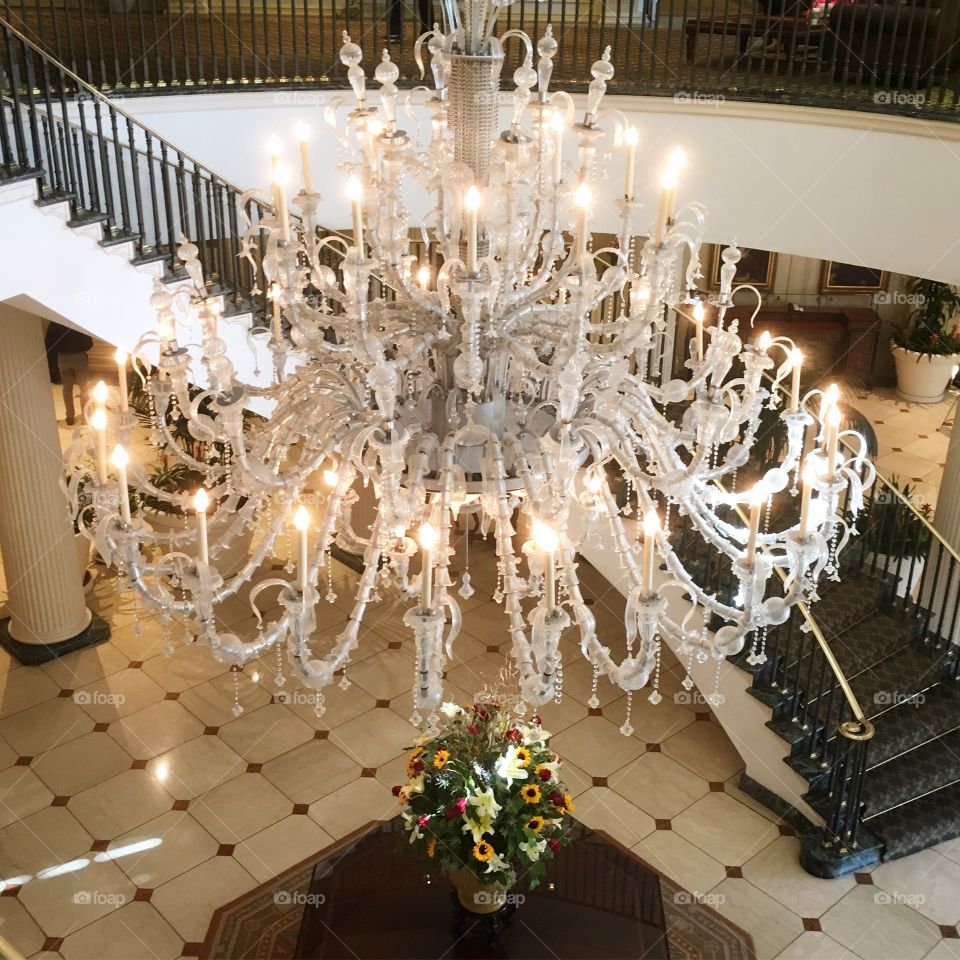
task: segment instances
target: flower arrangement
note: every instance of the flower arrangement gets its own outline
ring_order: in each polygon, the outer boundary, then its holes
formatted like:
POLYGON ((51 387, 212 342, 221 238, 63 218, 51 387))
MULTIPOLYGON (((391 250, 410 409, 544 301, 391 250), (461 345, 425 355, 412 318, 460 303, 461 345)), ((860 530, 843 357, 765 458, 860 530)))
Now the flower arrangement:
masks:
POLYGON ((421 737, 408 756, 406 784, 392 788, 402 806, 402 815, 410 843, 421 844, 428 858, 450 872, 467 869, 481 884, 512 887, 520 874, 527 876, 534 887, 546 870, 546 861, 567 841, 566 815, 573 812, 574 802, 559 778, 560 760, 545 744, 549 736, 535 715, 528 723, 504 702, 497 699, 465 707, 445 702, 439 728, 421 737))

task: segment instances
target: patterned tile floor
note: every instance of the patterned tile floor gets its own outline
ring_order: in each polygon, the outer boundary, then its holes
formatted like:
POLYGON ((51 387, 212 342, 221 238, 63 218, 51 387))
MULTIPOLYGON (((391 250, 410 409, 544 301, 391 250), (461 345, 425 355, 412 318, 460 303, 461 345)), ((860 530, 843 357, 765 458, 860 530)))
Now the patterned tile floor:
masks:
MULTIPOLYGON (((311 698, 292 683, 278 684, 275 655, 233 673, 173 629, 172 651, 157 618, 138 616, 132 596, 101 574, 90 603, 112 622, 110 641, 38 668, 21 668, 0 653, 0 934, 25 956, 137 960, 197 955, 213 910, 371 819, 392 817, 397 807, 389 788, 402 777, 402 750, 415 734, 409 723, 412 642, 399 622, 401 604, 389 597, 370 612, 347 690, 332 688, 324 715, 317 719, 311 698), (244 712, 233 714, 236 695, 244 712)), ((543 709, 583 821, 612 834, 685 889, 704 895, 720 912, 753 934, 760 959, 960 960, 960 840, 838 881, 817 880, 800 870, 792 831, 735 787, 744 763, 703 702, 681 688, 682 667, 665 662, 662 702, 655 708, 642 697, 633 705, 634 736, 620 736, 626 697, 602 682, 599 709, 589 710, 591 672, 574 643, 564 640, 564 699, 543 709)), ((495 683, 508 649, 501 612, 489 599, 496 577, 489 547, 473 542, 470 569, 476 588, 447 678, 450 697, 466 699, 486 683, 495 683)), ((617 640, 624 601, 586 566, 581 570, 602 635, 617 640)), ((352 572, 337 567, 337 601, 322 607, 317 647, 321 651, 348 615, 352 572)), ((248 610, 238 602, 223 612, 237 630, 252 629, 248 610)))

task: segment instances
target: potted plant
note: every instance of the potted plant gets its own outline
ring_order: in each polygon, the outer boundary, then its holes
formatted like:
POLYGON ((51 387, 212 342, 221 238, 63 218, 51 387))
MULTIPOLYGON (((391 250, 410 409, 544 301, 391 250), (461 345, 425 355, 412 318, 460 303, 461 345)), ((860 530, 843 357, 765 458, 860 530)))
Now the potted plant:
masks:
POLYGON ((535 886, 546 869, 546 862, 567 840, 568 815, 575 805, 559 777, 560 759, 546 745, 547 736, 537 716, 526 722, 512 708, 498 699, 465 707, 445 702, 438 729, 421 737, 407 759, 408 782, 393 789, 402 806, 402 817, 411 842, 449 875, 462 908, 474 914, 491 914, 505 905, 510 890, 522 876, 535 886))
POLYGON ((915 277, 908 285, 908 294, 915 307, 907 316, 905 324, 893 334, 891 345, 896 368, 899 395, 907 401, 921 403, 936 403, 942 401, 947 385, 952 379, 960 362, 960 339, 955 334, 955 320, 960 308, 960 293, 950 284, 915 277))

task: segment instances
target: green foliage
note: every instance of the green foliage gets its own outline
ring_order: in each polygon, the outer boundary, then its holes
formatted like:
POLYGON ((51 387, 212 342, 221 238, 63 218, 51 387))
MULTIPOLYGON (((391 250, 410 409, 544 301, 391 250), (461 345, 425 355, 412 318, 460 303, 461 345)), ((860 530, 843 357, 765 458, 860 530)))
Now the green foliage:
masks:
POLYGON ((947 356, 960 353, 960 340, 954 332, 953 321, 960 310, 960 293, 951 284, 915 277, 908 285, 908 294, 917 305, 908 315, 905 325, 894 333, 892 340, 898 346, 911 351, 928 355, 947 356))
POLYGON ((890 477, 889 483, 893 490, 880 486, 874 496, 871 509, 858 517, 857 526, 864 540, 866 552, 897 559, 926 556, 931 539, 931 533, 924 520, 929 520, 931 512, 929 504, 918 505, 916 514, 903 500, 911 502, 916 494, 909 484, 901 485, 896 477, 890 477), (903 501, 895 495, 894 490, 899 491, 903 501))

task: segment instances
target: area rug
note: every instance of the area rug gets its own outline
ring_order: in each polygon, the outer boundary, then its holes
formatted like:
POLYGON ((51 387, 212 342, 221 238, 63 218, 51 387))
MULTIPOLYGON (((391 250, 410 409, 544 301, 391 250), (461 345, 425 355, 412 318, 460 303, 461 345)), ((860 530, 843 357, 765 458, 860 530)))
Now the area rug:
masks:
MULTIPOLYGON (((321 861, 334 862, 339 851, 347 852, 351 843, 378 825, 370 824, 332 847, 320 852, 216 911, 204 942, 201 957, 211 960, 296 960, 302 920, 311 898, 311 882, 316 864, 321 861)), ((755 960, 752 937, 710 907, 710 897, 688 892, 634 856, 652 876, 652 883, 659 882, 660 902, 670 960, 755 960)))

